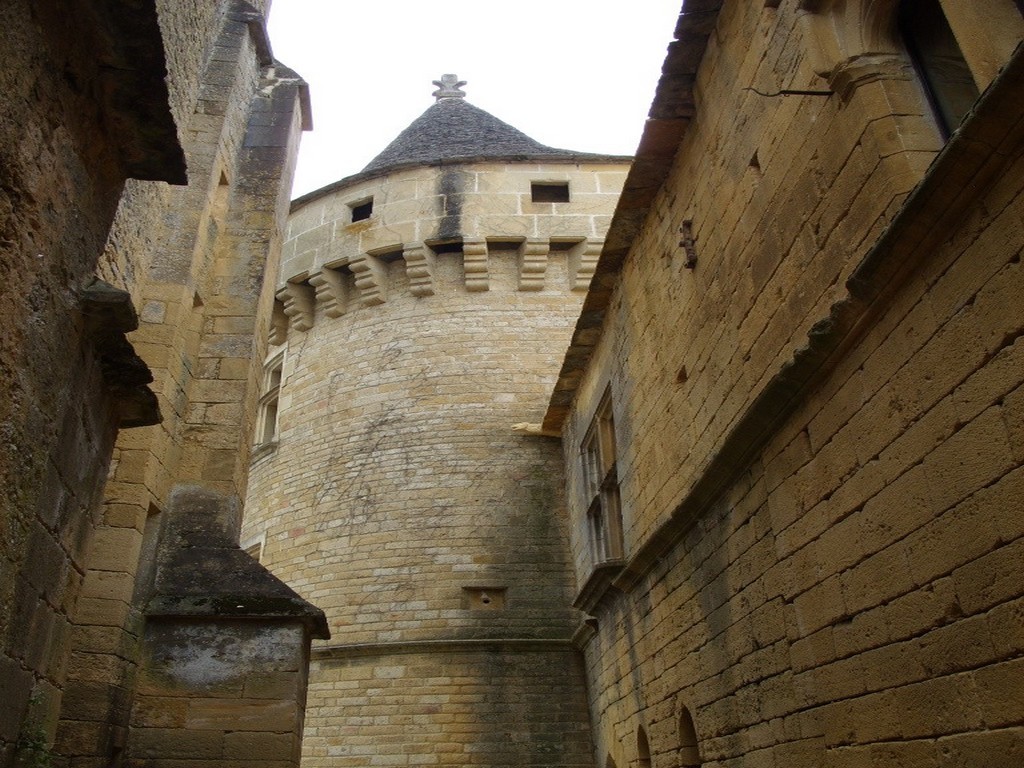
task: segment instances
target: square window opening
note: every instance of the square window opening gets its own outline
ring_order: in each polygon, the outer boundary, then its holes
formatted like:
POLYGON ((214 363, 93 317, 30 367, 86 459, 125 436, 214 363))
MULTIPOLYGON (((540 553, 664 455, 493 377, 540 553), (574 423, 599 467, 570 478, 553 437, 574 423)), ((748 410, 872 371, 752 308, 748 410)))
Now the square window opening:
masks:
POLYGON ((569 186, 568 182, 531 182, 531 198, 533 202, 543 203, 545 202, 550 203, 569 202, 569 186))
POLYGON ((371 198, 351 204, 351 220, 353 223, 371 218, 373 207, 373 198, 371 198))

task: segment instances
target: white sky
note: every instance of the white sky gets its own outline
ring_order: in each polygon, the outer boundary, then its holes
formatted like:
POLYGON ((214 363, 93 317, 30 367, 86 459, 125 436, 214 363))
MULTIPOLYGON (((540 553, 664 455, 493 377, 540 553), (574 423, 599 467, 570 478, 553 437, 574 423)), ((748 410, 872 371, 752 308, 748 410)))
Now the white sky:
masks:
POLYGON ((357 172, 434 102, 432 81, 452 72, 466 82, 467 100, 546 145, 580 151, 620 154, 634 154, 682 0, 438 0, 273 0, 268 26, 275 57, 296 71, 310 83, 314 129, 303 136, 293 198, 357 172))

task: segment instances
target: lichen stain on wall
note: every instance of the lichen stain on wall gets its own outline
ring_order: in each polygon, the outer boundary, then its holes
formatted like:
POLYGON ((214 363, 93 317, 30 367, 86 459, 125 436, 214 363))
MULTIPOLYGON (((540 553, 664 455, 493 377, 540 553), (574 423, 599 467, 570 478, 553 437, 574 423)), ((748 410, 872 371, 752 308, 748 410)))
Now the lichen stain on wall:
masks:
POLYGON ((192 688, 211 686, 221 687, 236 680, 241 685, 250 670, 281 671, 296 669, 294 654, 294 629, 287 627, 238 627, 242 631, 224 632, 224 628, 220 623, 213 625, 176 626, 154 632, 154 653, 161 676, 166 682, 192 688))

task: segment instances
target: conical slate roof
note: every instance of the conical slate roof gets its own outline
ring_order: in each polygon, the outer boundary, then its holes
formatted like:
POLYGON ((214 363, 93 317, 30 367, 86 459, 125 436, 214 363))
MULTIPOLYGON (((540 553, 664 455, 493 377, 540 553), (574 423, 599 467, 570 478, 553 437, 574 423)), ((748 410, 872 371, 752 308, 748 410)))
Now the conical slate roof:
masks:
POLYGON ((465 161, 513 160, 567 162, 628 162, 633 159, 628 156, 573 151, 546 146, 483 110, 464 101, 465 94, 459 87, 466 84, 454 75, 447 74, 433 83, 439 87, 433 94, 438 101, 414 121, 361 171, 293 200, 292 211, 316 198, 365 179, 405 167, 465 161))
POLYGON ((434 81, 440 87, 434 94, 438 101, 412 123, 362 170, 360 175, 412 164, 423 164, 456 159, 487 159, 512 158, 547 159, 561 158, 602 159, 611 156, 553 148, 542 144, 485 111, 466 102, 459 86, 466 84, 452 75, 445 75, 441 81, 434 81))

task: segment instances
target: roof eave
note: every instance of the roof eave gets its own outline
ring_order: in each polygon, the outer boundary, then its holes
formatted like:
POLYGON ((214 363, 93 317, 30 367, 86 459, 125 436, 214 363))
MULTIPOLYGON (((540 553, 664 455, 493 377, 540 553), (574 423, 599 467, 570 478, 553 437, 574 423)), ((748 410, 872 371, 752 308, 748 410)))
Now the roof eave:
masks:
POLYGON ((625 258, 671 169, 673 160, 695 113, 694 82, 724 0, 686 0, 686 11, 680 14, 674 33, 675 40, 669 45, 661 76, 632 167, 627 177, 586 297, 542 424, 543 431, 560 432, 570 409, 579 385, 601 336, 606 313, 625 258))

